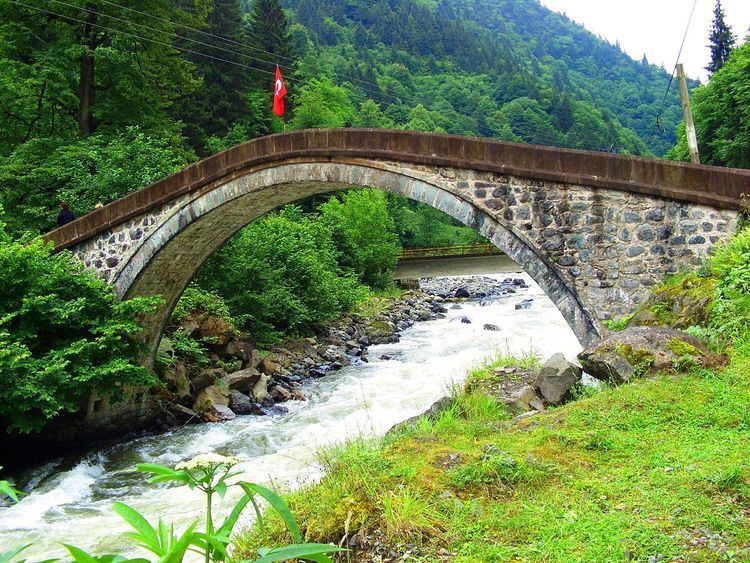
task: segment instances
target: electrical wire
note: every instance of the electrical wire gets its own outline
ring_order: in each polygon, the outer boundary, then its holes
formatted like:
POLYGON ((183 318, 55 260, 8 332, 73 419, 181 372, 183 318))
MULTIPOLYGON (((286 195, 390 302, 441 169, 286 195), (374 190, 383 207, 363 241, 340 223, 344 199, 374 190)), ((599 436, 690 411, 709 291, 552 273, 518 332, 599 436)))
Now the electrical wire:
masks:
POLYGON ((656 120, 657 127, 662 131, 664 131, 660 123, 660 119, 663 113, 668 95, 670 91, 674 78, 675 72, 679 63, 685 43, 695 11, 698 1, 699 0, 694 0, 693 4, 683 37, 678 53, 676 61, 672 71, 668 85, 664 95, 660 111, 657 115, 656 120))
MULTIPOLYGON (((186 29, 192 32, 220 40, 246 49, 250 49, 280 59, 287 61, 292 64, 296 62, 294 59, 273 53, 255 46, 245 44, 239 41, 217 34, 198 29, 151 14, 113 2, 110 0, 99 0, 102 2, 109 5, 166 23, 186 29)), ((387 97, 394 100, 397 98, 380 93, 380 86, 374 83, 341 73, 337 73, 339 77, 354 82, 375 88, 377 93, 382 97, 387 97)), ((270 64, 276 64, 262 59, 257 58, 255 59, 270 64)), ((282 68, 293 70, 290 66, 278 65, 282 68)), ((250 57, 250 55, 241 55, 246 56, 250 57)))

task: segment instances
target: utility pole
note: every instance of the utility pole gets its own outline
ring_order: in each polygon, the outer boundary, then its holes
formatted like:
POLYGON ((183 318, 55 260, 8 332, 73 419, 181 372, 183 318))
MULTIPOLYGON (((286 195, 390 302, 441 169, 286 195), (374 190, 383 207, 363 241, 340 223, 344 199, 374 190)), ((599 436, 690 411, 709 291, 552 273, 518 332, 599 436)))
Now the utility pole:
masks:
POLYGON ((689 94, 683 64, 679 63, 677 67, 680 94, 686 129, 687 140, 691 158, 691 162, 695 164, 700 164, 699 152, 696 131, 693 118, 689 94))

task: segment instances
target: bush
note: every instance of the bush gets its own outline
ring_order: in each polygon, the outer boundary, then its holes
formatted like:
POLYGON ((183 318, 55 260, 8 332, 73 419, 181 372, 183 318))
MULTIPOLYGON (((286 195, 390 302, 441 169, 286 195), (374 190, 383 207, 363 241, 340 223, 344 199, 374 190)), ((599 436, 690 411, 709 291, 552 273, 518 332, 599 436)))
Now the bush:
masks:
POLYGON ((337 251, 332 240, 331 230, 315 218, 303 216, 298 206, 288 206, 281 211, 257 220, 240 232, 212 257, 197 275, 199 287, 223 296, 233 317, 243 317, 241 328, 252 333, 260 344, 272 343, 283 333, 299 335, 307 332, 311 324, 324 321, 351 307, 361 296, 363 290, 353 275, 342 272, 336 259, 337 251))
POLYGON ((51 246, 38 241, 27 244, 10 242, 0 228, 0 383, 4 392, 0 396, 0 418, 8 430, 24 432, 38 431, 47 421, 64 412, 76 412, 92 391, 111 395, 114 400, 122 398, 126 386, 150 386, 156 379, 138 362, 142 348, 133 338, 141 329, 136 316, 154 308, 155 299, 136 299, 120 302, 111 287, 84 270, 81 264, 67 253, 51 254, 51 246))
POLYGON ((320 207, 321 220, 331 231, 339 263, 344 270, 356 276, 363 282, 373 288, 387 288, 392 282, 391 274, 396 265, 400 248, 393 220, 388 212, 386 193, 377 190, 365 189, 345 193, 334 197, 320 207))

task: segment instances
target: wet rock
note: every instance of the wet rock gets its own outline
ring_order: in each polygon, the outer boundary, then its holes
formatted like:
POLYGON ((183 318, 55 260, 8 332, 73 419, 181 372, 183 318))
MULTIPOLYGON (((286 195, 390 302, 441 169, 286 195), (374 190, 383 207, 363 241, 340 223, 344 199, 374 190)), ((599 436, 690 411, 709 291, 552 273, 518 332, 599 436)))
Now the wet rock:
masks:
POLYGON ((248 368, 224 376, 222 380, 229 389, 238 390, 244 393, 249 393, 260 378, 260 373, 254 368, 248 368))
POLYGON ((279 385, 273 385, 270 390, 269 393, 272 399, 276 402, 285 402, 291 399, 293 395, 291 391, 279 385))
POLYGON ((461 316, 459 319, 462 324, 470 324, 473 322, 466 316, 461 316))
POLYGON ((261 407, 252 401, 249 396, 246 395, 237 390, 230 390, 230 400, 229 407, 238 415, 262 415, 264 412, 261 407))
POLYGON ((529 298, 530 299, 526 299, 519 303, 515 305, 515 310, 526 310, 530 309, 533 303, 533 299, 529 298))
POLYGON ((469 291, 466 287, 460 287, 455 291, 454 296, 456 298, 469 298, 472 296, 471 295, 469 291))
POLYGON ((267 388, 268 384, 271 379, 271 376, 267 374, 261 374, 259 380, 255 384, 252 389, 250 395, 254 401, 260 403, 269 397, 267 388))
POLYGON ((228 416, 229 404, 230 393, 229 389, 223 386, 215 385, 211 385, 201 390, 198 395, 192 409, 206 422, 218 422, 228 416))
POLYGON ((581 380, 582 376, 582 369, 578 366, 566 360, 563 354, 558 353, 554 355, 545 362, 538 374, 535 381, 535 386, 547 405, 558 405, 564 403, 572 398, 571 391, 581 380))
POLYGON ((170 411, 176 418, 180 422, 186 423, 189 422, 197 422, 199 419, 199 414, 193 410, 189 408, 179 404, 174 404, 169 407, 170 411))
POLYGON ((489 324, 489 323, 483 325, 483 329, 489 331, 493 331, 493 332, 502 330, 497 326, 493 324, 489 324))
POLYGON ((709 365, 712 360, 710 353, 699 340, 679 330, 662 327, 632 327, 620 332, 614 333, 583 351, 578 357, 586 373, 598 379, 618 384, 625 383, 636 377, 645 376, 676 365, 709 365))
POLYGON ((279 405, 273 405, 272 405, 262 408, 264 414, 271 416, 278 416, 289 413, 289 408, 279 405))

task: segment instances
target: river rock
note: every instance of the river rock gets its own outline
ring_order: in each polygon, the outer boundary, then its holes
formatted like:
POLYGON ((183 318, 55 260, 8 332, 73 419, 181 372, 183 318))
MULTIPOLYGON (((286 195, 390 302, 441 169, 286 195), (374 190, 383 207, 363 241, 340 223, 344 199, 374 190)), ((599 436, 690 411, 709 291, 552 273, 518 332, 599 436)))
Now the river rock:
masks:
POLYGON ((699 340, 679 330, 662 327, 631 327, 623 331, 614 333, 583 351, 578 357, 584 370, 594 378, 618 384, 625 383, 636 377, 648 375, 673 366, 677 361, 705 365, 710 362, 710 353, 699 340))
POLYGON ((571 399, 571 392, 574 386, 580 382, 582 377, 582 369, 578 366, 566 360, 563 354, 557 353, 551 357, 544 363, 535 380, 535 386, 547 405, 559 405, 571 399))
POLYGON ((220 368, 212 368, 208 369, 204 369, 189 381, 196 393, 220 380, 224 375, 224 370, 220 368))
POLYGON ((503 401, 511 414, 517 415, 532 411, 540 411, 544 410, 544 405, 543 401, 537 394, 535 388, 527 384, 512 395, 503 397, 503 401))
POLYGON ((454 296, 456 298, 469 298, 472 296, 471 295, 469 291, 466 287, 460 287, 455 291, 454 296))
POLYGON ((497 326, 493 324, 489 324, 489 323, 483 325, 483 329, 489 331, 500 331, 501 329, 497 326))
POLYGON ((222 380, 226 386, 230 389, 238 390, 244 393, 249 393, 260 378, 260 373, 255 368, 247 368, 224 376, 222 380))
POLYGON ((284 373, 284 369, 282 365, 266 357, 262 361, 259 366, 259 370, 265 374, 269 374, 271 375, 284 373))
POLYGON ((182 401, 191 396, 191 386, 187 374, 187 369, 185 365, 179 362, 167 368, 164 372, 162 376, 166 384, 168 389, 174 393, 178 401, 182 401))
POLYGON ((261 374, 259 379, 253 387, 250 395, 251 395, 255 402, 261 403, 269 397, 267 388, 268 384, 271 379, 271 376, 267 374, 261 374))
POLYGON ((248 363, 252 357, 253 345, 248 342, 233 340, 218 350, 218 354, 223 360, 237 359, 242 361, 243 365, 248 363))
POLYGON ((460 318, 460 322, 464 324, 470 324, 473 322, 467 316, 463 316, 461 317, 460 318))
POLYGON ((533 303, 533 299, 529 298, 515 305, 515 310, 526 310, 530 309, 533 303))
POLYGON ((237 390, 230 390, 230 408, 238 415, 252 415, 250 414, 260 415, 264 414, 264 411, 246 395, 237 390))
POLYGON ((293 397, 292 392, 280 385, 273 385, 269 391, 270 396, 277 402, 284 402, 289 400, 293 397))
POLYGON ((201 390, 198 395, 196 400, 193 405, 193 410, 198 413, 202 420, 209 422, 218 422, 225 419, 230 415, 225 411, 229 410, 230 391, 227 387, 216 385, 211 385, 201 390))

